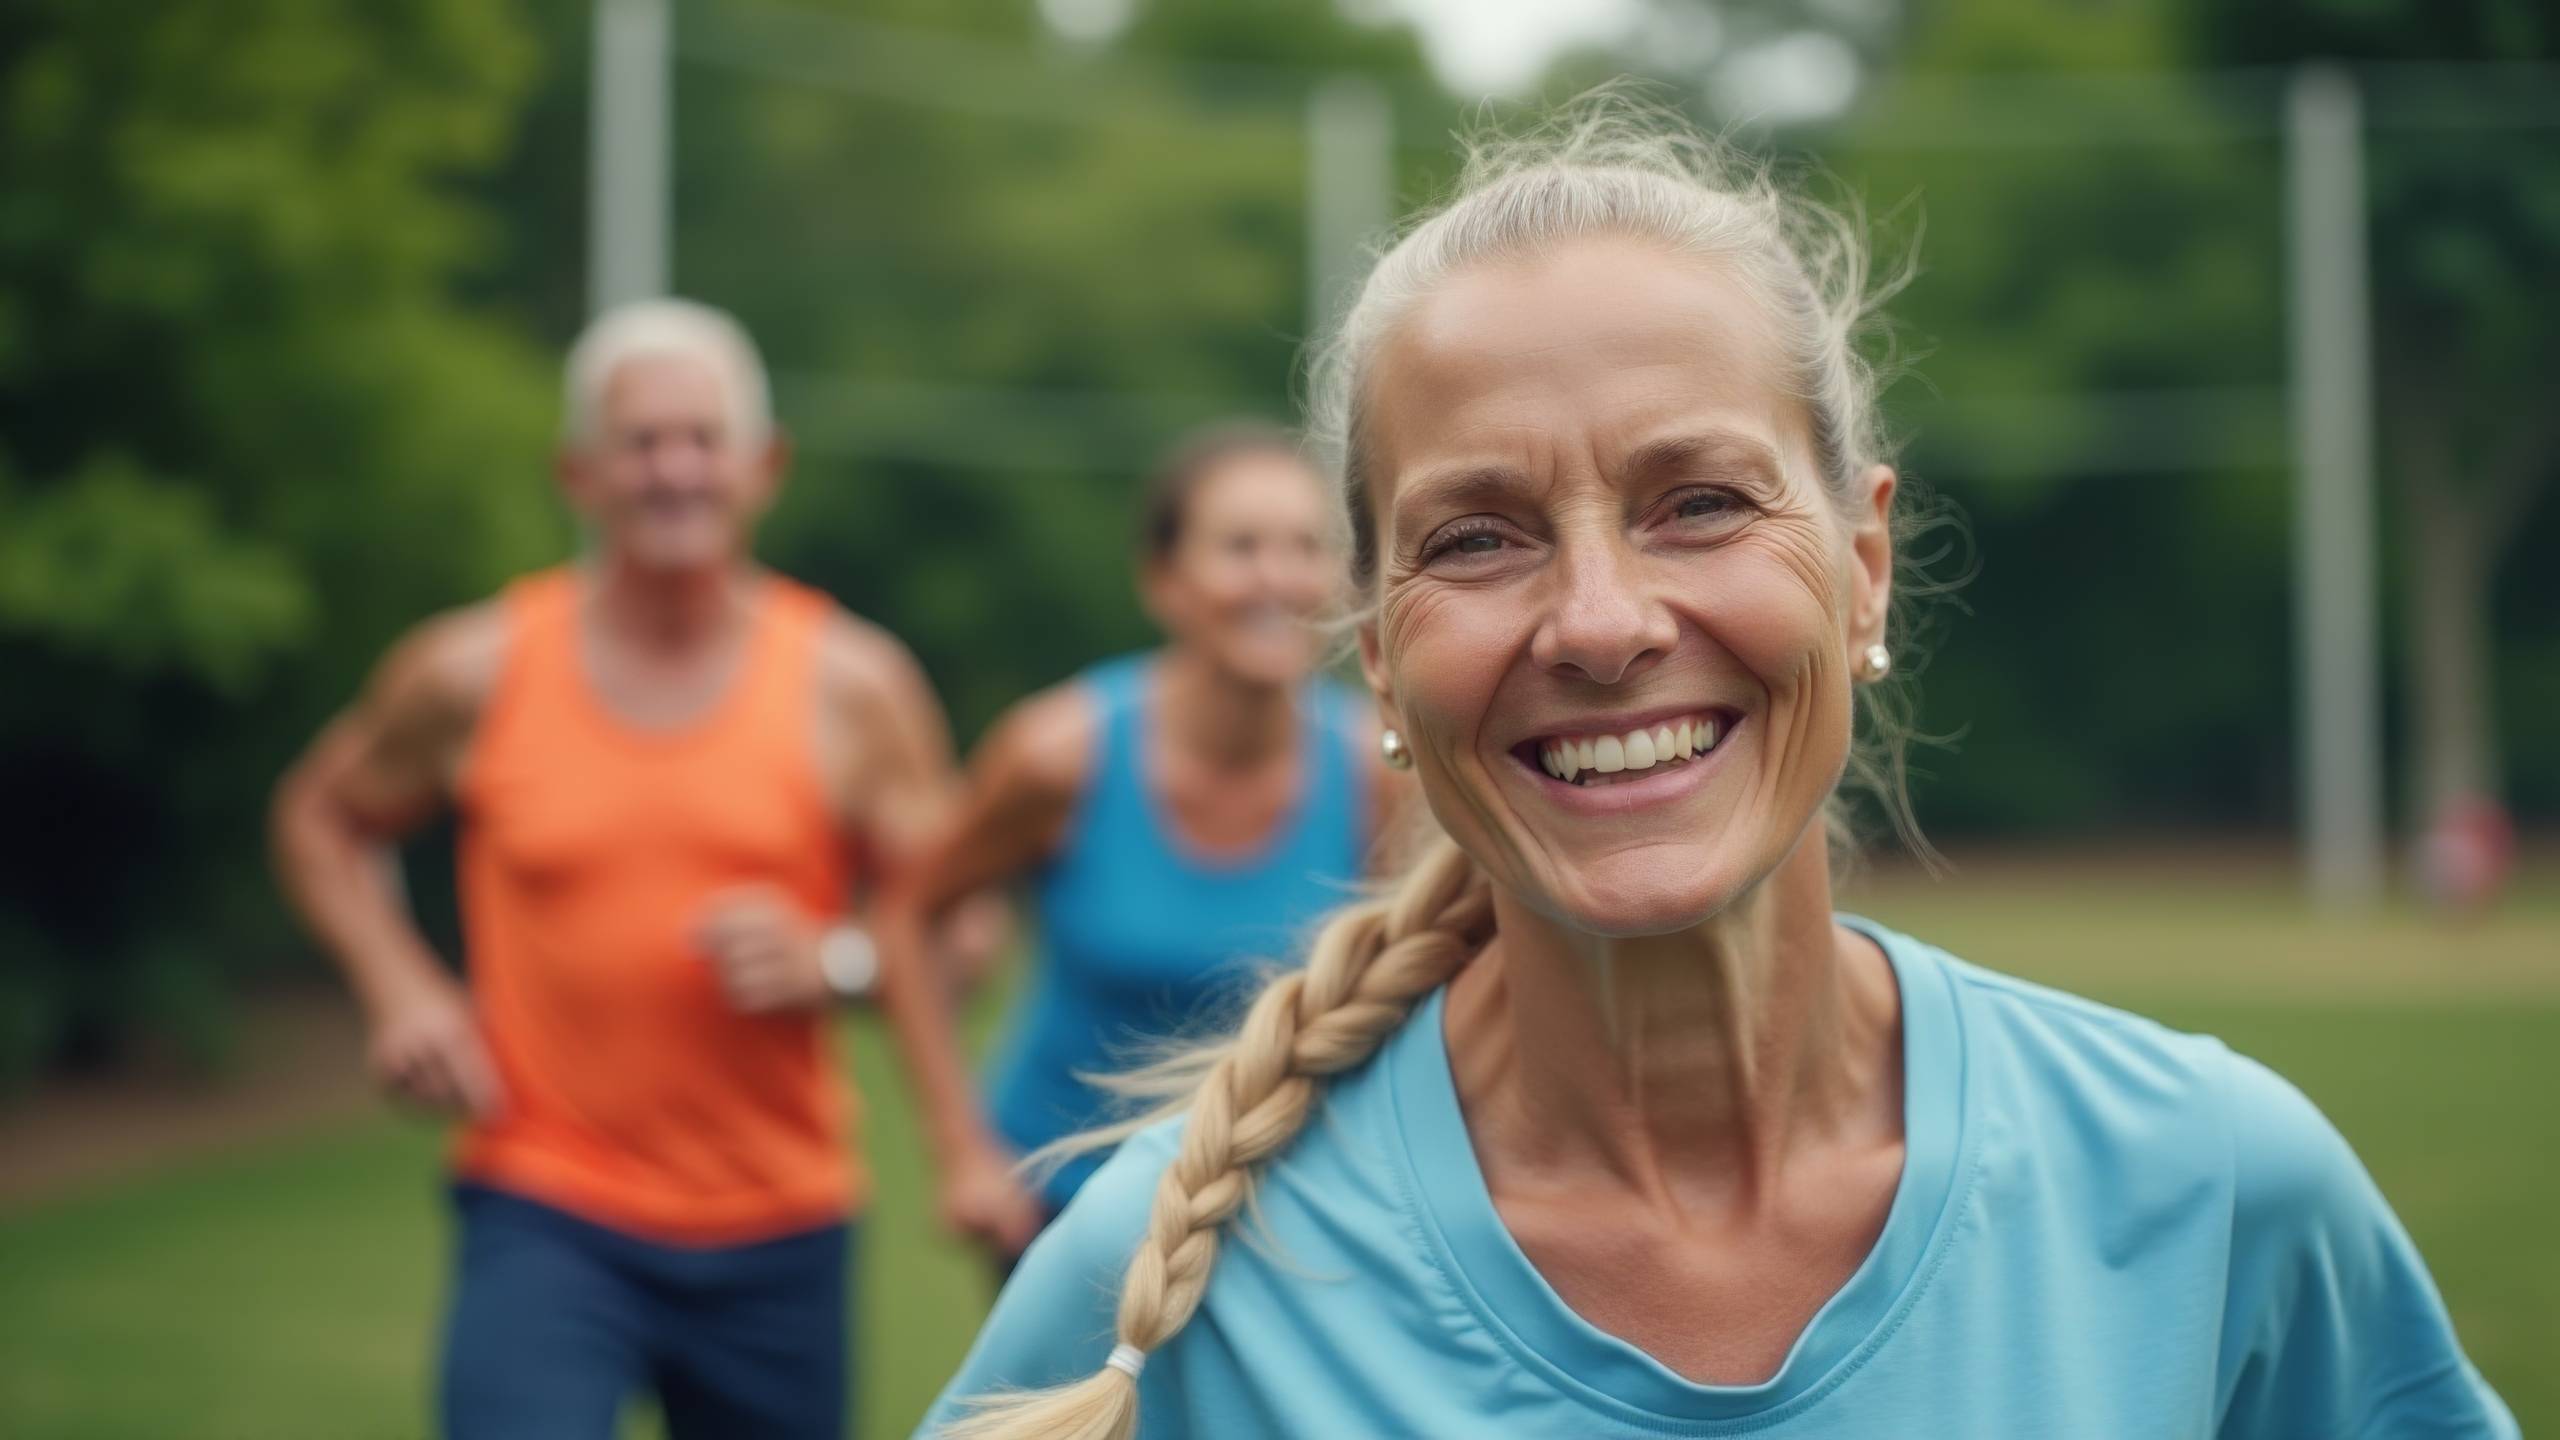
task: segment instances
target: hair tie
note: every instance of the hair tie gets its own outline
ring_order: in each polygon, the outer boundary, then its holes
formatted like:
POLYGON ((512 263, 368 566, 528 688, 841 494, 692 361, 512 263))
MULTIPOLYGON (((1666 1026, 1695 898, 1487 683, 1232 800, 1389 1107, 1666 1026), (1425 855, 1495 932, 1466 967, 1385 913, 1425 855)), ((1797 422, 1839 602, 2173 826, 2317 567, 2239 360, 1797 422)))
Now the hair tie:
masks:
POLYGON ((1123 1343, 1115 1346, 1105 1361, 1105 1368, 1120 1370, 1134 1382, 1138 1379, 1147 1359, 1147 1353, 1134 1345, 1123 1343))

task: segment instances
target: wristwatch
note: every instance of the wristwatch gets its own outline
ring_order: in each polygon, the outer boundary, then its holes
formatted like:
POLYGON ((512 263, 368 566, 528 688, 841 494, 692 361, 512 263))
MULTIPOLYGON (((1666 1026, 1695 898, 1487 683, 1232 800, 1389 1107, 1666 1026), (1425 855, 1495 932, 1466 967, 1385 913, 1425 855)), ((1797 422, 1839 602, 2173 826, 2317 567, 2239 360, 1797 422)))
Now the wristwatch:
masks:
POLYGON ((829 989, 838 999, 849 1000, 866 998, 878 987, 880 968, 876 947, 866 932, 851 923, 840 923, 828 929, 821 937, 818 946, 818 961, 829 989))

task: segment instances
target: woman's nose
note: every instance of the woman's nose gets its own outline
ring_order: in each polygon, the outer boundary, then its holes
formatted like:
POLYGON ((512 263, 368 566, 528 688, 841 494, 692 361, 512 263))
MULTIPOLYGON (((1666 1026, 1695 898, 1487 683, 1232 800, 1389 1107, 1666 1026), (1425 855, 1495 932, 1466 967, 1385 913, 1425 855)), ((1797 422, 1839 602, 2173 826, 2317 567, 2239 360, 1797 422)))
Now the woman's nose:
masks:
POLYGON ((1620 536, 1606 539, 1568 540, 1557 553, 1547 605, 1532 643, 1532 659, 1548 669, 1567 670, 1598 684, 1616 684, 1670 651, 1676 642, 1676 622, 1668 609, 1650 594, 1644 583, 1641 559, 1620 536))

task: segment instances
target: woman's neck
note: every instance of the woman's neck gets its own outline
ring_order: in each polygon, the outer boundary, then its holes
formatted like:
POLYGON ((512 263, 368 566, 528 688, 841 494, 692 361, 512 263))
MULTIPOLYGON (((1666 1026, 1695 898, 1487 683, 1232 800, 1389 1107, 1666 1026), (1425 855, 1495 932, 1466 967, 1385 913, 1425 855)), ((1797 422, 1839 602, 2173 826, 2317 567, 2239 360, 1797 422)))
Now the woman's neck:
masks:
POLYGON ((1777 1193, 1786 1164, 1809 1148, 1890 1138, 1900 1130, 1899 995, 1888 963, 1873 946, 1838 927, 1832 917, 1825 842, 1818 824, 1779 868, 1734 905, 1693 929, 1667 936, 1609 939, 1570 931, 1496 892, 1497 940, 1452 986, 1448 1005, 1452 1072, 1490 1179, 1505 1167, 1528 1167, 1543 1180, 1614 1185, 1679 1212, 1744 1210, 1777 1193))
POLYGON ((1236 676, 1178 643, 1162 650, 1159 668, 1161 720, 1167 739, 1186 754, 1197 756, 1218 770, 1251 770, 1294 746, 1298 718, 1294 687, 1259 684, 1236 676))

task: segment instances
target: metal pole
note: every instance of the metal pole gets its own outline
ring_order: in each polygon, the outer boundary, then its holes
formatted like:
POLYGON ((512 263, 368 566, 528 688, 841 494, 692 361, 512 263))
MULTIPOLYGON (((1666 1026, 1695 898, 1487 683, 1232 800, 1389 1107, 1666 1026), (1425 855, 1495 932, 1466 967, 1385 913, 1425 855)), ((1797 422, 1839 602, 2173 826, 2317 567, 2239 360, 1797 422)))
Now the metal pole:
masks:
POLYGON ((592 78, 589 267, 591 311, 598 312, 625 301, 664 294, 668 289, 671 209, 669 195, 671 0, 596 0, 592 78))
POLYGON ((1393 113, 1386 96, 1374 82, 1357 76, 1335 76, 1314 87, 1307 100, 1307 337, 1321 336, 1338 316, 1363 266, 1363 247, 1383 235, 1392 222, 1395 200, 1393 113))
POLYGON ((2293 429, 2296 470, 2297 711, 2301 820, 2310 895, 2324 909, 2353 909, 2377 899, 2384 881, 2383 764, 2380 733, 2371 346, 2360 96, 2352 77, 2332 66, 2308 66, 2296 71, 2288 86, 2285 123, 2293 429))

